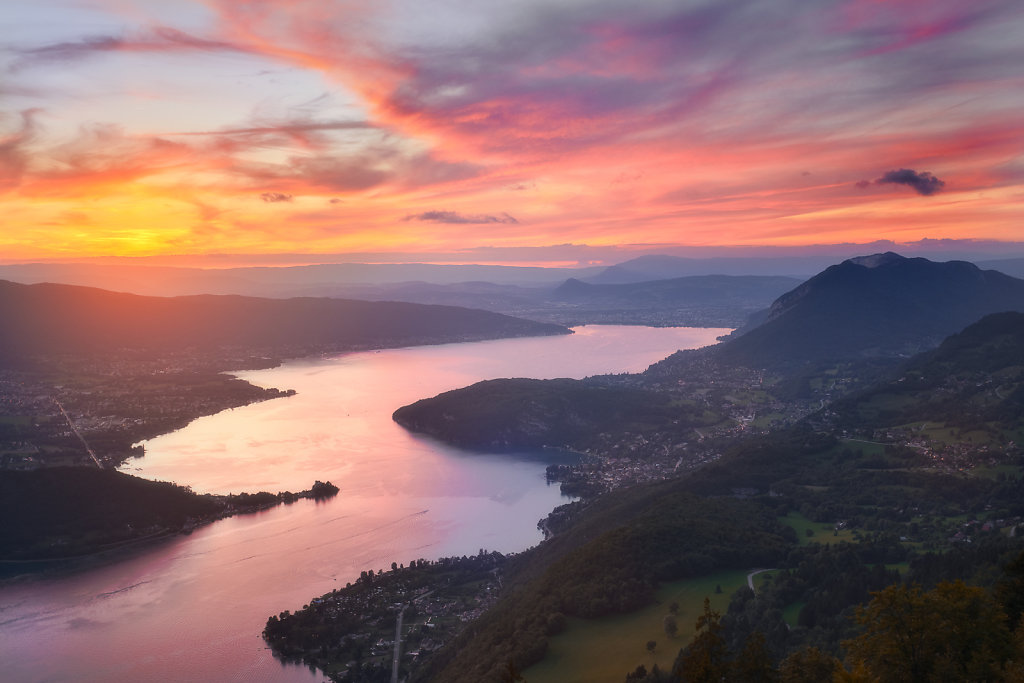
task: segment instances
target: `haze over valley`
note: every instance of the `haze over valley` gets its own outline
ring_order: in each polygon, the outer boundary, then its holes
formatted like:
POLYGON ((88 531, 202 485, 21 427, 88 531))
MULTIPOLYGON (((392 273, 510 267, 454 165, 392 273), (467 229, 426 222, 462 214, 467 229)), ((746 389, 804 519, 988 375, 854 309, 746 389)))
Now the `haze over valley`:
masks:
POLYGON ((0 655, 4 682, 267 681, 278 683, 631 683, 1024 680, 1024 82, 1024 6, 1017 0, 587 1, 349 0, 43 0, 0 3, 0 655))
MULTIPOLYGON (((565 302, 592 302, 559 314, 597 317, 610 308, 668 314, 686 308, 746 322, 741 329, 697 329, 688 337, 668 336, 626 375, 615 369, 616 356, 641 351, 643 328, 583 327, 576 330, 460 307, 320 298, 266 299, 229 296, 150 298, 66 285, 3 285, 5 319, 16 323, 4 338, 4 517, 19 520, 2 537, 7 573, 60 570, 50 581, 76 581, 158 551, 167 539, 228 517, 316 500, 316 506, 369 504, 393 486, 379 468, 399 447, 370 434, 406 429, 469 450, 443 466, 459 479, 472 471, 458 457, 507 460, 511 467, 532 452, 534 484, 524 479, 517 497, 545 482, 567 495, 498 514, 536 514, 545 540, 529 552, 507 556, 537 542, 480 527, 428 543, 440 551, 467 533, 489 546, 468 557, 396 559, 378 579, 350 564, 343 591, 333 590, 301 610, 270 615, 263 635, 282 662, 302 661, 338 680, 372 680, 395 671, 418 680, 499 680, 510 665, 556 678, 580 664, 554 664, 542 654, 568 636, 588 647, 587 627, 565 619, 647 619, 662 592, 756 566, 784 564, 791 544, 811 550, 792 530, 832 524, 857 554, 879 546, 913 571, 919 550, 963 552, 948 516, 974 514, 1002 556, 1014 552, 1021 429, 1019 347, 1024 327, 1024 281, 964 262, 936 262, 886 253, 850 259, 806 280, 734 276, 696 276, 611 285, 568 280, 552 291, 565 302), (517 337, 536 345, 529 355, 541 359, 555 339, 580 337, 596 371, 566 379, 564 360, 532 379, 499 379, 478 368, 485 381, 430 397, 417 395, 427 366, 361 380, 380 400, 334 406, 344 387, 306 385, 300 375, 278 374, 273 388, 259 379, 267 371, 220 373, 279 365, 315 375, 319 363, 376 363, 375 349, 428 343, 421 362, 456 360, 468 340, 517 337), (314 403, 296 403, 299 413, 266 412, 266 435, 239 422, 222 435, 189 426, 164 455, 161 439, 135 444, 225 408, 299 400, 309 394, 326 421, 308 422, 314 403), (927 519, 906 511, 884 516, 876 503, 884 478, 913 472, 916 510, 948 500, 927 519), (283 418, 299 429, 286 474, 273 470, 286 429, 283 418), (791 286, 760 312, 750 310, 768 283, 791 286), (676 538, 651 561, 625 565, 615 558, 650 556, 653 537, 676 538), (407 619, 403 641, 387 640, 388 615, 407 619), (946 479, 967 476, 973 483, 949 503, 946 479), (344 423, 354 430, 345 445, 330 435, 344 423), (698 348, 671 353, 672 340, 698 348), (806 494, 820 489, 835 492, 826 499, 806 494), (423 399, 402 406, 398 395, 423 399), (361 642, 388 641, 367 651, 361 642), (314 354, 324 361, 289 361, 314 354), (131 473, 180 484, 150 482, 131 473)), ((764 656, 779 661, 818 638, 829 666, 842 666, 835 634, 853 606, 871 599, 862 593, 810 622, 752 622, 773 634, 764 656)), ((462 501, 447 482, 423 471, 423 484, 399 497, 433 521, 438 494, 462 501)), ((682 677, 694 654, 686 648, 653 656, 654 676, 682 677)), ((231 671, 246 650, 201 655, 208 671, 231 671)), ((636 658, 642 664, 628 649, 613 648, 602 656, 607 669, 636 658)), ((9 624, 16 643, 29 636, 32 622, 18 616, 9 624)), ((730 638, 754 637, 742 626, 722 607, 730 638)), ((465 501, 441 516, 451 525, 471 510, 465 501)), ((399 540, 383 528, 365 533, 387 545, 399 540)), ((881 589, 900 577, 892 573, 863 584, 881 589)), ((301 669, 284 668, 281 680, 302 680, 301 669)), ((741 666, 748 654, 734 650, 730 666, 741 666)), ((380 360, 413 358, 411 347, 380 360)), ((91 657, 97 673, 111 666, 91 657)), ((938 576, 959 577, 952 565, 938 576)))

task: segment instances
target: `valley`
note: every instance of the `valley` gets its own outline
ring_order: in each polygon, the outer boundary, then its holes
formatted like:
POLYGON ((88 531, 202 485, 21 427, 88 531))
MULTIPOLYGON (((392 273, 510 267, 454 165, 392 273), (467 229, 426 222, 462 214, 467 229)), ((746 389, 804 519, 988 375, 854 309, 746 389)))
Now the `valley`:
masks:
MULTIPOLYGON (((738 668, 756 660, 750 644, 757 642, 763 666, 779 667, 814 648, 829 667, 854 666, 854 615, 882 589, 914 580, 931 589, 955 579, 990 589, 1012 579, 1003 570, 1018 551, 1022 473, 1024 313, 996 313, 970 325, 970 316, 1003 306, 1024 308, 1019 281, 998 275, 977 277, 971 266, 938 264, 887 254, 843 263, 799 285, 718 345, 675 352, 643 370, 573 379, 492 378, 395 409, 395 424, 456 447, 498 457, 530 450, 573 458, 547 467, 547 481, 577 499, 558 506, 537 525, 546 540, 535 548, 501 556, 457 579, 431 567, 457 571, 472 556, 364 569, 362 579, 269 620, 263 635, 284 661, 311 664, 340 682, 387 679, 392 658, 408 680, 481 681, 560 676, 557 662, 581 661, 615 623, 638 629, 636 655, 619 650, 607 660, 623 664, 603 680, 680 681, 711 622, 720 629, 726 665, 738 668), (661 642, 651 634, 663 595, 688 595, 661 642), (884 301, 871 289, 906 280, 919 283, 884 301), (754 598, 732 580, 762 568, 754 598), (910 324, 923 311, 941 309, 951 287, 958 290, 957 304, 910 324), (406 655, 387 635, 397 617, 406 655), (982 286, 971 289, 948 283, 961 274, 982 286), (706 586, 714 582, 714 595, 698 596, 689 586, 706 586), (654 641, 658 657, 644 656, 641 641, 654 641), (692 642, 685 621, 702 622, 692 642), (858 290, 869 302, 844 306, 858 290), (858 338, 871 329, 870 352, 858 338)), ((4 372, 9 415, 3 422, 8 470, 69 463, 96 469, 81 443, 102 454, 101 466, 141 455, 131 444, 209 412, 295 395, 291 388, 258 387, 220 372, 273 365, 290 356, 358 348, 341 338, 292 347, 275 331, 263 346, 243 350, 229 343, 174 354, 141 341, 115 355, 51 353, 45 374, 32 354, 13 354, 4 372)), ((196 522, 123 523, 117 533, 89 541, 99 547, 196 522)), ((244 511, 280 502, 285 494, 257 494, 251 499, 218 501, 223 510, 244 511)), ((502 318, 500 334, 559 331, 552 327, 514 327, 502 318)), ((51 553, 77 548, 73 530, 51 553)), ((224 516, 212 509, 191 519, 224 516)), ((32 539, 61 538, 33 530, 32 539)), ((215 339, 208 329, 193 340, 215 339)), ((129 503, 141 513, 149 503, 129 503)))
MULTIPOLYGON (((856 609, 892 583, 918 581, 931 588, 956 579, 991 587, 1013 578, 1000 572, 1020 550, 1016 532, 1024 517, 1020 499, 1024 461, 1018 445, 1024 423, 1019 401, 1024 353, 1024 313, 991 315, 935 347, 934 330, 959 332, 957 314, 1005 305, 1024 310, 1018 281, 992 280, 1010 296, 1005 302, 985 291, 941 313, 930 324, 889 326, 883 321, 902 316, 899 297, 846 310, 842 327, 835 326, 846 283, 831 284, 832 270, 806 284, 809 293, 780 298, 764 325, 708 349, 680 352, 640 374, 555 382, 497 380, 450 392, 398 409, 395 421, 449 442, 500 451, 526 445, 555 446, 589 454, 580 464, 550 467, 549 476, 583 499, 557 509, 543 524, 548 540, 513 561, 505 572, 506 594, 444 653, 412 669, 411 680, 508 681, 510 672, 544 671, 549 644, 564 627, 546 628, 553 619, 577 634, 568 636, 583 652, 599 643, 581 636, 596 619, 618 619, 650 605, 661 585, 726 572, 778 566, 756 599, 737 589, 725 610, 698 622, 697 638, 666 668, 651 672, 642 667, 644 657, 601 680, 681 680, 712 618, 723 630, 723 666, 747 666, 755 655, 744 648, 759 637, 763 665, 773 667, 789 655, 803 657, 788 666, 811 666, 803 653, 814 647, 830 667, 840 667, 856 609), (864 355, 843 329, 873 329, 877 352, 864 355), (830 566, 839 589, 803 572, 808 562, 830 566), (809 325, 833 330, 821 338, 809 334, 809 325), (703 522, 714 527, 714 541, 700 535, 703 522), (742 529, 728 526, 733 518, 746 520, 742 529), (823 345, 807 354, 807 344, 820 340, 823 345), (912 347, 925 352, 908 358, 912 347)), ((927 272, 933 266, 886 255, 842 264, 857 279, 902 277, 891 271, 927 272)), ((944 298, 946 289, 924 286, 911 296, 944 298)), ((336 680, 372 680, 351 672, 336 680)))
POLYGON ((1024 26, 1020 0, 577 1, 351 0, 35 0, 0 4, 0 561, 0 679, 18 683, 1024 683, 1024 26))

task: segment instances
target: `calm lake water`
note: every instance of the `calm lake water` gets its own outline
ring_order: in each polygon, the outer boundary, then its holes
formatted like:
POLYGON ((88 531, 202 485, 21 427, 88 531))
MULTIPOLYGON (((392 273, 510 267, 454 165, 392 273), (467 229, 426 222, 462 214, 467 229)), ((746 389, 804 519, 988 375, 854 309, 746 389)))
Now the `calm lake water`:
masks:
POLYGON ((541 454, 490 455, 453 449, 406 432, 391 421, 391 413, 400 405, 484 379, 511 376, 549 378, 638 371, 678 349, 711 345, 723 329, 586 326, 567 336, 416 347, 289 362, 278 368, 239 374, 256 385, 295 389, 298 394, 198 419, 184 429, 146 442, 146 456, 125 466, 132 474, 186 484, 198 492, 306 490, 316 479, 333 481, 342 491, 328 502, 301 501, 260 513, 223 520, 111 563, 60 576, 15 579, 0 586, 0 677, 8 681, 318 681, 323 678, 306 668, 277 662, 259 637, 268 615, 302 607, 310 599, 355 579, 362 570, 382 568, 416 559, 476 553, 479 549, 518 552, 542 540, 535 523, 565 499, 543 478, 546 462, 541 454))

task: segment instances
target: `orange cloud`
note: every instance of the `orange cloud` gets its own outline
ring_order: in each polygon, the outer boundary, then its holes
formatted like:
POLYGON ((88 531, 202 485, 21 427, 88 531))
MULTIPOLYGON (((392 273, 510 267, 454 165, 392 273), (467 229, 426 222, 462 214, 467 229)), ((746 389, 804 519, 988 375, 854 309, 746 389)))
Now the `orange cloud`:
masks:
MULTIPOLYGON (((19 219, 0 249, 27 249, 29 234, 71 251, 271 251, 407 250, 575 243, 739 244, 874 239, 899 232, 910 238, 1011 236, 1024 170, 1023 84, 1012 66, 1024 60, 1024 47, 1004 38, 1021 20, 1000 3, 825 1, 809 11, 799 2, 701 4, 523 3, 514 11, 471 3, 416 26, 405 14, 424 9, 413 4, 310 0, 205 0, 214 22, 174 27, 155 22, 114 35, 60 39, 14 50, 5 72, 24 107, 0 119, 0 191, 19 219), (194 101, 257 65, 269 72, 243 76, 261 85, 248 117, 199 111, 178 129, 148 125, 109 106, 107 121, 79 120, 28 85, 58 83, 60 68, 74 66, 100 75, 117 64, 133 77, 129 55, 165 54, 168 70, 189 54, 210 59, 210 76, 198 75, 194 101), (946 183, 940 195, 905 197, 889 184, 855 185, 898 169, 929 172, 946 183), (327 90, 296 109, 292 79, 327 90), (273 116, 262 109, 268 99, 280 107, 273 116), (438 216, 447 220, 404 220, 411 216, 438 216)), ((96 101, 132 102, 128 89, 108 82, 96 101)), ((147 92, 177 106, 160 77, 147 92)))

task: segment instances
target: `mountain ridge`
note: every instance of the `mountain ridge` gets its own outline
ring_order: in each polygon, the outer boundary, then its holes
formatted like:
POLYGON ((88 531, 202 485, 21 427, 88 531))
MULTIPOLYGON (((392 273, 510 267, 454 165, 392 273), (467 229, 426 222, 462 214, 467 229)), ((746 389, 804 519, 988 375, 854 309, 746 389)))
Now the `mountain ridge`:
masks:
POLYGON ((576 278, 569 278, 551 294, 554 299, 569 302, 601 303, 638 306, 671 303, 694 305, 738 305, 753 310, 800 283, 800 279, 780 276, 696 275, 617 284, 597 284, 576 278))
POLYGON ((46 353, 104 352, 122 348, 161 350, 192 348, 201 350, 224 346, 297 351, 336 347, 357 348, 409 345, 447 341, 571 333, 563 326, 534 322, 486 311, 447 306, 321 298, 269 299, 236 295, 198 295, 179 297, 149 297, 70 285, 43 284, 25 285, 0 280, 0 360, 46 353))
POLYGON ((906 258, 891 252, 847 260, 830 267, 777 299, 772 305, 764 322, 722 345, 719 351, 728 360, 765 365, 777 362, 824 361, 840 358, 907 355, 929 348, 987 314, 1011 310, 1024 311, 1024 281, 962 261, 935 262, 922 258, 906 258))

